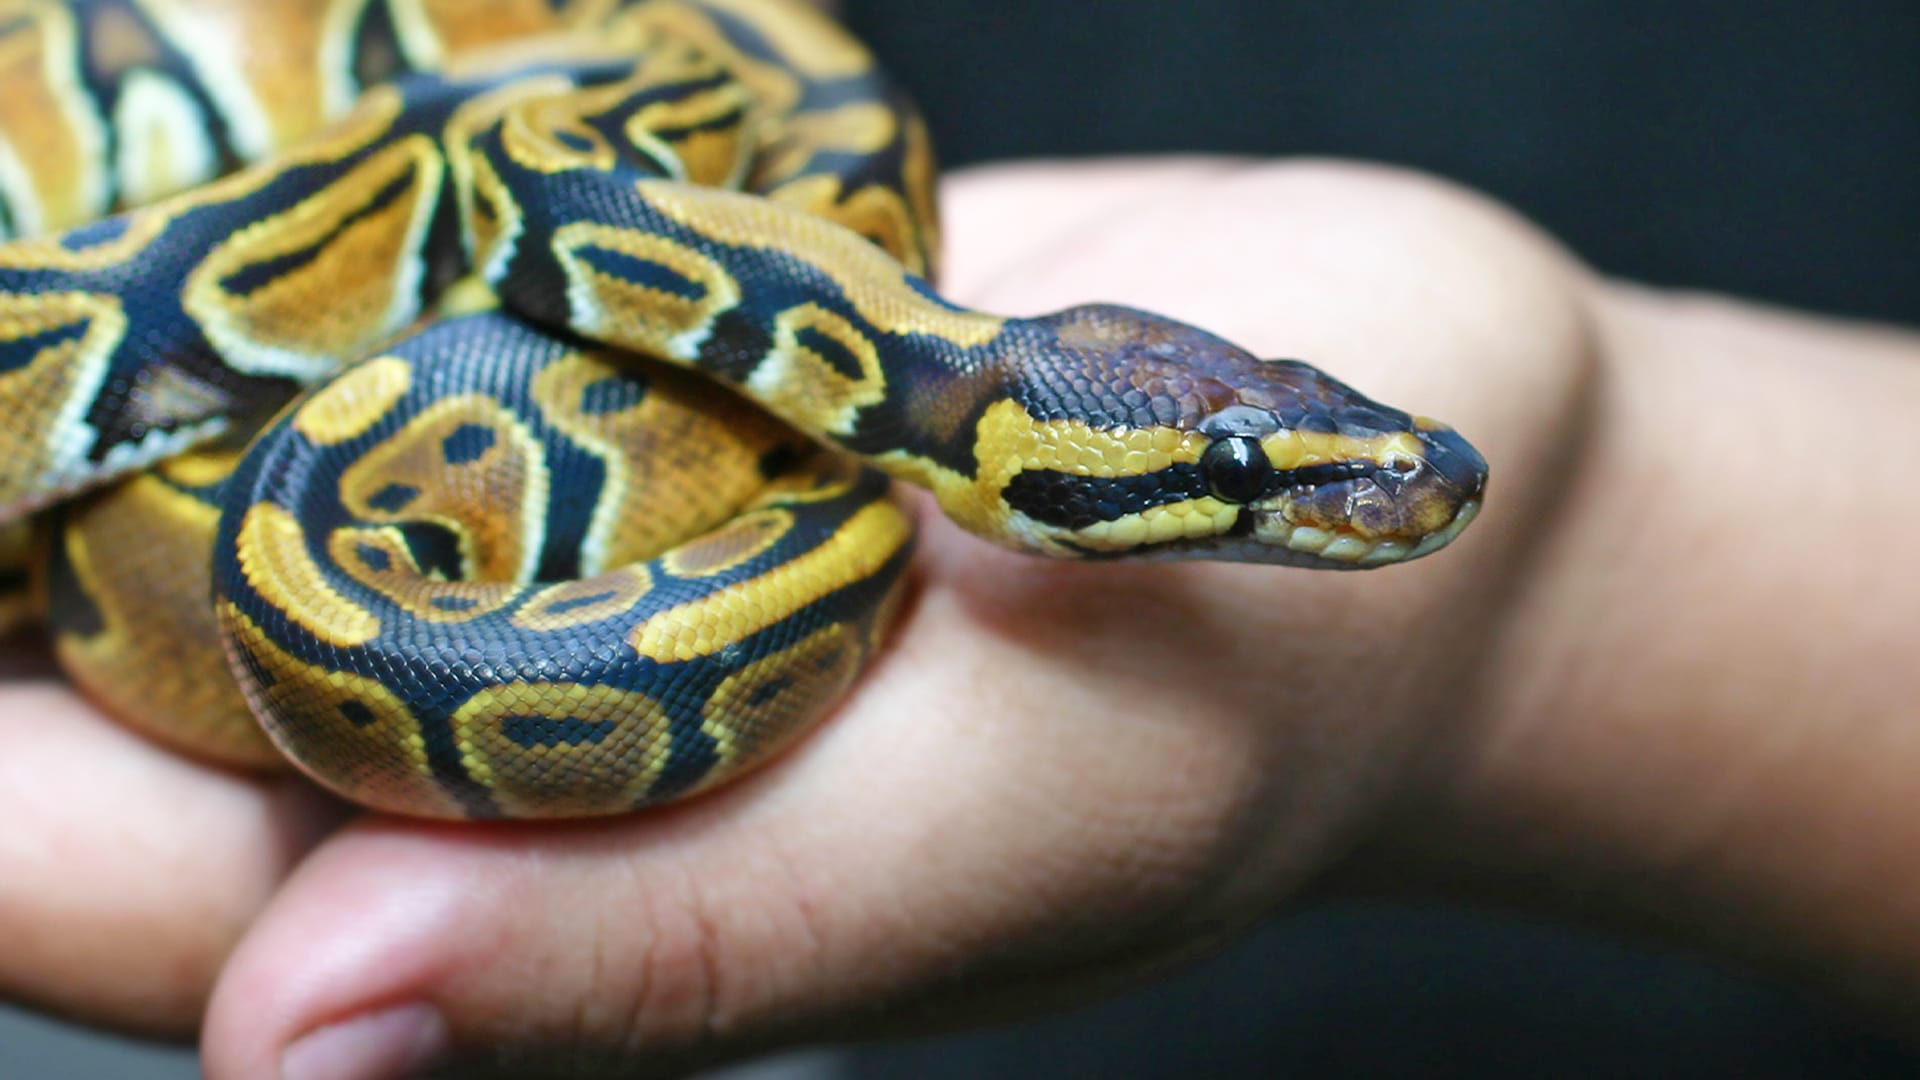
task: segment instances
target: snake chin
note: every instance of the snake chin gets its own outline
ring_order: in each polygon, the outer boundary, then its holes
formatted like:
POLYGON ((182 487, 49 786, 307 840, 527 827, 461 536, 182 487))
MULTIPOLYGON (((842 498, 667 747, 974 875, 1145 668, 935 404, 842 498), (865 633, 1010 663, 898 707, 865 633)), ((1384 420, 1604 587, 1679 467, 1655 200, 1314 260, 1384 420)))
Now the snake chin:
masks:
POLYGON ((1270 552, 1265 561, 1318 569, 1370 569, 1419 559, 1442 549, 1459 537, 1478 515, 1482 503, 1477 497, 1463 502, 1445 525, 1420 537, 1368 537, 1345 527, 1324 528, 1316 525, 1291 523, 1279 512, 1260 515, 1251 545, 1270 552))

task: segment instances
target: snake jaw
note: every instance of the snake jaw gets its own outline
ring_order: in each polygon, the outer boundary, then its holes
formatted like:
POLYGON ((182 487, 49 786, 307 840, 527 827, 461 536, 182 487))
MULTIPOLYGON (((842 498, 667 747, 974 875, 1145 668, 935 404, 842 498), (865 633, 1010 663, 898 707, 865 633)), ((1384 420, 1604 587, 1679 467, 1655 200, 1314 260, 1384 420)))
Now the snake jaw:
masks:
POLYGON ((1440 550, 1458 537, 1479 513, 1487 478, 1486 460, 1454 430, 1425 418, 1411 418, 1406 431, 1418 445, 1413 455, 1395 449, 1380 456, 1307 467, 1277 474, 1277 493, 1247 506, 1254 540, 1277 553, 1273 561, 1320 568, 1365 569, 1413 560, 1440 550))

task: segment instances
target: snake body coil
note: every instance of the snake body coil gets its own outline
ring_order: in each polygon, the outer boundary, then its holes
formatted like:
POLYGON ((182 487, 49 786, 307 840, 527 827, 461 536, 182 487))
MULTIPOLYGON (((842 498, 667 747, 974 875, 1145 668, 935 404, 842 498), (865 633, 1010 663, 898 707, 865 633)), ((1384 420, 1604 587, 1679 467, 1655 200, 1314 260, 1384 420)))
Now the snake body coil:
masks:
POLYGON ((435 817, 556 817, 616 813, 701 789, 768 758, 833 705, 878 645, 899 597, 913 536, 881 473, 929 488, 959 524, 997 543, 1056 558, 1204 557, 1347 569, 1397 563, 1445 546, 1476 513, 1485 462, 1448 428, 1381 405, 1299 362, 1264 361, 1181 322, 1108 305, 1019 320, 968 311, 934 293, 933 163, 922 123, 859 46, 817 15, 781 0, 702 0, 453 6, 426 0, 317 0, 253 6, 206 0, 114 0, 77 6, 14 0, 0 21, 0 99, 0 269, 0 518, 53 506, 41 577, 62 657, 78 682, 139 727, 218 759, 254 764, 268 755, 248 707, 280 750, 330 788, 374 808, 435 817))

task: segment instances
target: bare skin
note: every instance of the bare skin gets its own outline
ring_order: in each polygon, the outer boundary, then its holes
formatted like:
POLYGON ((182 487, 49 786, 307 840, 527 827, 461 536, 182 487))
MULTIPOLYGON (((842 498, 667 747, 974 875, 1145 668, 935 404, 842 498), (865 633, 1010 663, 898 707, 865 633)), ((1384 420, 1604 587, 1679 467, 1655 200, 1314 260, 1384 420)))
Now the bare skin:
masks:
POLYGON ((198 1029, 212 1078, 406 1076, 443 1055, 501 1063, 502 1074, 674 1071, 787 1043, 945 1026, 1092 996, 1328 891, 1443 892, 1639 928, 1906 1014, 1920 995, 1919 677, 1910 665, 1920 580, 1907 561, 1920 511, 1905 465, 1920 457, 1920 337, 1603 282, 1507 211, 1426 178, 1355 166, 1197 161, 1004 168, 959 176, 949 185, 950 295, 1016 314, 1097 298, 1165 310, 1272 355, 1305 356, 1384 400, 1455 422, 1494 465, 1488 511, 1452 550, 1410 566, 1351 576, 1228 566, 1064 567, 992 552, 928 514, 917 605, 845 710, 794 753, 736 786, 668 812, 573 828, 447 827, 358 818, 328 833, 329 807, 292 780, 250 780, 180 762, 104 721, 26 655, 0 699, 0 934, 30 947, 0 953, 0 995, 104 1025, 182 1037, 198 1029))

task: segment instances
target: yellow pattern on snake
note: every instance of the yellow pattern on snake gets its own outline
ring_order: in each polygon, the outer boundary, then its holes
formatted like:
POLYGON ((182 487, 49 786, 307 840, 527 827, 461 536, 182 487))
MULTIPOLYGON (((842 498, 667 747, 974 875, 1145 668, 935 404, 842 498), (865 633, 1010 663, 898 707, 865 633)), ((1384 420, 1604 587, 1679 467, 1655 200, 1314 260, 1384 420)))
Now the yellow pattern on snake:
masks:
POLYGON ((257 765, 281 752, 334 792, 380 811, 448 818, 591 816, 625 811, 702 790, 771 757, 832 708, 880 645, 904 587, 913 529, 887 494, 888 476, 929 488, 957 523, 998 544, 1059 558, 1217 558, 1343 569, 1399 563, 1445 546, 1476 514, 1486 478, 1483 459, 1447 427, 1374 402, 1302 362, 1265 360, 1173 319, 1107 305, 1008 319, 955 306, 935 293, 935 167, 923 123, 860 46, 821 16, 789 0, 90 0, 0 0, 0 521, 11 550, 34 514, 43 537, 33 567, 62 661, 89 694, 148 733, 222 762, 257 765))

